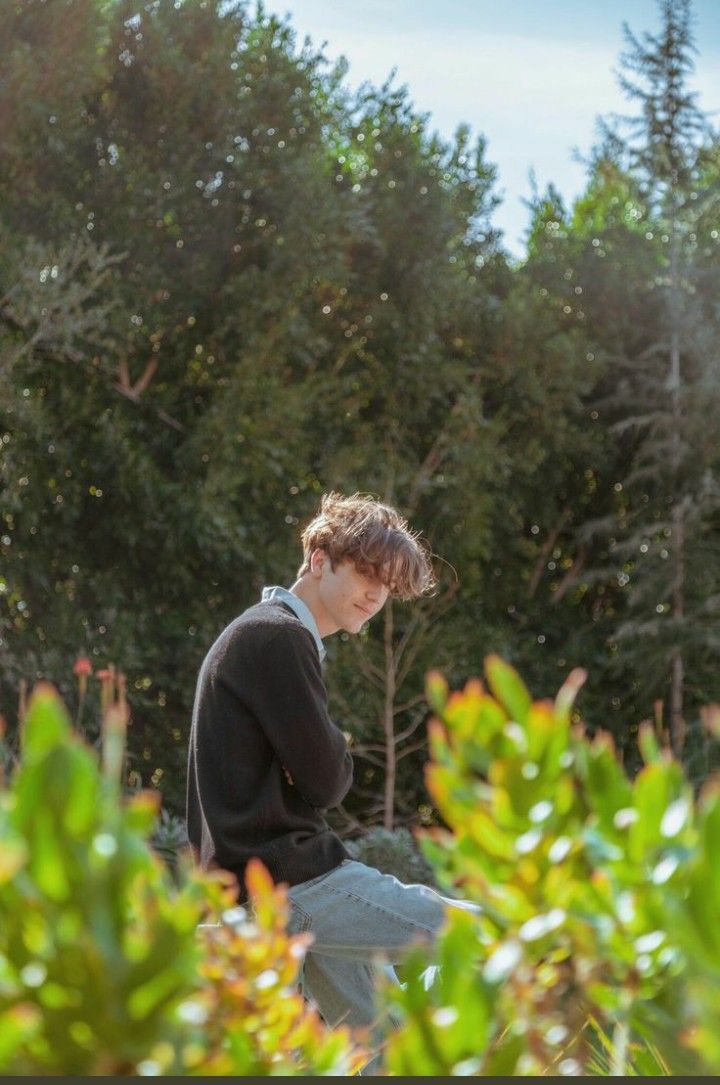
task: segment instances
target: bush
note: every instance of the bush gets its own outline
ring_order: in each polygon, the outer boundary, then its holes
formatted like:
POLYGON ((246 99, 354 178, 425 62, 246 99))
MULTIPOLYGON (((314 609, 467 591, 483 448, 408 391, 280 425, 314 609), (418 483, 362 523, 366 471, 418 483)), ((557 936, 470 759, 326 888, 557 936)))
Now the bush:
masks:
POLYGON ((345 845, 352 858, 375 868, 383 873, 392 874, 404 883, 419 883, 435 886, 435 875, 432 867, 418 847, 412 834, 405 828, 389 830, 376 826, 357 839, 345 841, 345 845))
MULTIPOLYGON (((404 1025, 389 1040, 388 1067, 395 1075, 634 1074, 713 1075, 720 1071, 720 1011, 716 994, 720 983, 720 791, 715 782, 696 799, 679 763, 658 746, 652 726, 643 726, 639 740, 645 764, 633 783, 626 777, 607 734, 590 741, 571 722, 573 699, 585 676, 574 671, 553 702, 533 702, 516 673, 495 656, 485 664, 490 693, 476 680, 451 697, 441 677, 432 676, 427 689, 438 718, 430 724, 431 762, 426 773, 429 790, 449 829, 428 831, 423 846, 442 887, 483 906, 480 917, 461 910, 451 912, 434 950, 416 950, 404 970, 405 988, 386 988, 385 998, 404 1025), (441 966, 434 984, 427 989, 423 974, 429 963, 441 966)), ((706 716, 716 730, 718 712, 706 716)))
POLYGON ((189 846, 186 822, 182 819, 163 808, 160 812, 156 828, 149 841, 153 849, 163 860, 175 878, 179 877, 179 859, 189 846))
POLYGON ((53 689, 44 685, 34 694, 25 723, 22 755, 9 784, 0 789, 0 1073, 7 1074, 121 1075, 134 1074, 344 1074, 354 1071, 365 1059, 344 1028, 330 1033, 297 992, 297 979, 309 936, 287 936, 288 901, 258 862, 250 872, 251 911, 235 907, 236 889, 226 876, 200 874, 181 858, 176 882, 147 842, 157 822, 157 793, 139 792, 126 800, 120 795, 127 711, 122 702, 106 705, 101 735, 102 769, 94 752, 74 733, 53 689))
MULTIPOLYGON (((403 967, 404 987, 386 986, 383 997, 402 1027, 388 1036, 387 1068, 396 1075, 640 1074, 715 1075, 720 1072, 720 932, 720 788, 710 783, 697 799, 679 764, 659 746, 651 725, 640 731, 644 767, 633 782, 626 777, 607 735, 589 740, 572 722, 572 703, 583 676, 574 671, 553 702, 533 702, 516 673, 495 656, 486 661, 489 692, 477 681, 450 697, 441 678, 431 677, 427 690, 437 717, 431 724, 427 786, 448 828, 427 831, 422 847, 443 892, 481 903, 481 915, 451 909, 435 948, 413 950, 403 967), (427 965, 441 966, 429 986, 427 965)), ((296 990, 309 935, 287 935, 288 899, 258 862, 249 869, 250 906, 239 909, 230 876, 200 874, 181 851, 174 876, 148 842, 179 844, 177 824, 157 825, 157 793, 120 794, 127 711, 122 701, 106 703, 100 736, 102 760, 74 733, 53 690, 45 685, 36 691, 25 721, 22 753, 9 784, 0 787, 0 1074, 128 1075, 348 1075, 367 1059, 345 1028, 330 1032, 296 990)), ((367 862, 386 857, 407 881, 417 876, 410 835, 375 832, 359 843, 367 862)), ((706 725, 717 733, 720 709, 705 712, 706 725)))

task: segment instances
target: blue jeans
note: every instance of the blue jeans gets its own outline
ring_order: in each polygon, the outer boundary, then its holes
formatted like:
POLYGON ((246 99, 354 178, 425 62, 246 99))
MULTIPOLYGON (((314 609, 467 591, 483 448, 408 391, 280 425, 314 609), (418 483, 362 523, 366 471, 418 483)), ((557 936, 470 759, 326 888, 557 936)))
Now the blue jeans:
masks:
MULTIPOLYGON (((314 940, 306 955, 301 980, 303 993, 316 1007, 328 1026, 372 1027, 377 1038, 380 1034, 375 992, 377 968, 382 967, 398 982, 392 965, 399 963, 412 944, 432 942, 443 922, 446 908, 453 907, 479 912, 477 905, 444 897, 427 886, 402 883, 395 877, 353 860, 346 860, 330 872, 290 888, 291 915, 289 929, 291 933, 312 932, 314 940)), ((378 1062, 377 1058, 363 1070, 365 1074, 374 1073, 378 1062)))

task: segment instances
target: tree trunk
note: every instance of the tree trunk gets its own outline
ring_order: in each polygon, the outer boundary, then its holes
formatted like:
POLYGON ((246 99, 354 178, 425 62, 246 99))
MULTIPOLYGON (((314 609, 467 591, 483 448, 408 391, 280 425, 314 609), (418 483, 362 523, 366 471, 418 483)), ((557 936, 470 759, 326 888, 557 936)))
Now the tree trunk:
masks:
POLYGON ((383 714, 386 766, 384 801, 384 815, 383 824, 385 829, 392 830, 394 825, 394 804, 397 766, 394 724, 395 720, 396 674, 396 664, 393 646, 393 603, 391 598, 386 602, 384 624, 385 672, 385 692, 383 714))
POLYGON ((673 424, 672 457, 672 483, 674 502, 672 512, 672 531, 673 577, 671 611, 676 628, 676 642, 671 653, 670 698, 670 738, 673 751, 677 757, 681 756, 685 738, 684 705, 684 670, 682 621, 684 616, 685 550, 684 510, 681 494, 681 414, 680 295, 678 243, 675 205, 673 196, 671 205, 670 298, 670 361, 669 384, 671 396, 673 424))
POLYGON ((683 652, 679 649, 675 649, 672 659, 670 709, 670 719, 671 741, 673 753, 679 759, 682 754, 685 738, 685 724, 683 712, 684 667, 683 652))

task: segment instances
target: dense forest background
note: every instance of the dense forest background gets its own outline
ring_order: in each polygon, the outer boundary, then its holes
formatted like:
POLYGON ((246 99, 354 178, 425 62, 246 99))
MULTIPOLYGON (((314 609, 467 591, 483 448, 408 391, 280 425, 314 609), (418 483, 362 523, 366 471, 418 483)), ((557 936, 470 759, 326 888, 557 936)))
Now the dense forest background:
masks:
POLYGON ((326 489, 371 492, 400 506, 438 554, 439 593, 419 605, 391 604, 363 636, 329 641, 328 679, 336 722, 356 737, 356 787, 334 819, 339 829, 433 821, 421 773, 426 760, 424 675, 433 666, 457 687, 495 650, 519 667, 536 696, 552 696, 573 666, 590 673, 577 707, 589 730, 610 729, 632 772, 639 721, 650 717, 700 781, 715 756, 701 725, 702 706, 719 699, 720 522, 720 138, 687 88, 693 57, 691 10, 686 0, 663 0, 657 33, 628 34, 622 69, 629 117, 604 123, 587 164, 586 192, 569 208, 553 189, 533 195, 525 260, 511 260, 493 223, 497 179, 484 142, 462 128, 445 144, 397 84, 348 90, 343 64, 332 64, 275 15, 226 0, 13 0, 0 6, 0 518, 0 708, 14 732, 21 686, 47 676, 76 704, 76 656, 125 671, 132 707, 130 785, 159 787, 170 810, 182 810, 187 736, 197 668, 216 634, 269 583, 291 583, 299 561, 298 535, 326 489))

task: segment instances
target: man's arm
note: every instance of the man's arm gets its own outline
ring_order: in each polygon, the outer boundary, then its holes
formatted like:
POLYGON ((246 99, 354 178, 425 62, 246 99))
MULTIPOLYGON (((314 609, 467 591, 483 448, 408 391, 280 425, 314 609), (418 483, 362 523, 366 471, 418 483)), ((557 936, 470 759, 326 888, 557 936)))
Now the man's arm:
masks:
POLYGON ((237 692, 254 713, 276 753, 283 770, 311 806, 323 809, 337 805, 345 796, 352 782, 353 765, 345 737, 329 718, 326 692, 317 651, 311 634, 304 629, 282 628, 266 645, 256 660, 256 670, 251 689, 245 687, 237 692))

